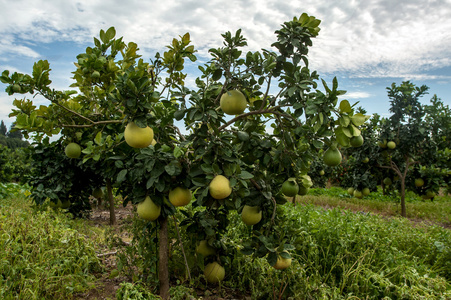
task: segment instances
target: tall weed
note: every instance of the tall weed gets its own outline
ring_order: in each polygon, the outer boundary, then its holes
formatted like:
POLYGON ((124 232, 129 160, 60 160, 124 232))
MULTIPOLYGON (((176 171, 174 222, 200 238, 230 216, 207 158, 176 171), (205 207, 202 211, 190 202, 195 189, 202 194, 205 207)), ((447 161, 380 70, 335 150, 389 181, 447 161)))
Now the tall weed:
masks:
POLYGON ((95 278, 91 273, 101 271, 101 265, 96 256, 93 245, 86 236, 71 228, 72 222, 65 214, 48 209, 40 211, 32 209, 30 202, 23 197, 12 197, 0 200, 0 299, 64 299, 75 293, 80 292, 91 286, 95 278))

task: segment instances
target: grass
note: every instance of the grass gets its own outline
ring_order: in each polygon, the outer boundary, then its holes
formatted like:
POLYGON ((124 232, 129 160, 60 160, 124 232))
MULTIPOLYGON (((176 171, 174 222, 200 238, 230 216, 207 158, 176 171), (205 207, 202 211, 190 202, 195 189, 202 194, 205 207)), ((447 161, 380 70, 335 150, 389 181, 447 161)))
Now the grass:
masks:
MULTIPOLYGON (((288 242, 296 248, 290 253, 294 259, 291 267, 283 272, 276 271, 268 265, 265 257, 260 258, 238 255, 232 260, 233 268, 226 269, 228 273, 227 282, 223 283, 245 291, 251 291, 252 299, 273 299, 275 290, 278 297, 281 286, 287 285, 282 298, 295 299, 449 299, 451 295, 451 232, 441 227, 433 226, 414 228, 408 220, 398 218, 387 220, 376 215, 359 214, 339 209, 323 209, 312 205, 294 206, 290 204, 278 209, 278 216, 284 216, 279 229, 288 242)), ((226 237, 229 242, 239 247, 246 231, 237 217, 233 221, 234 230, 230 231, 226 237)))
MULTIPOLYGON (((241 217, 233 211, 230 215, 230 224, 226 233, 221 239, 227 247, 227 251, 220 254, 226 270, 226 277, 220 286, 206 284, 202 271, 203 259, 194 253, 193 237, 180 227, 192 279, 188 280, 176 235, 172 232, 170 269, 173 287, 184 288, 184 296, 176 297, 171 293, 171 299, 187 299, 212 296, 229 299, 312 299, 451 299, 451 231, 440 226, 413 226, 407 218, 386 218, 375 214, 359 213, 338 208, 325 209, 311 204, 305 205, 293 205, 289 203, 278 207, 275 229, 279 235, 272 245, 275 249, 282 243, 293 245, 290 251, 293 261, 291 267, 283 271, 276 270, 269 265, 267 257, 245 255, 239 251, 254 233, 259 240, 266 239, 257 231, 253 232, 241 221, 241 217)), ((145 231, 145 224, 140 220, 133 220, 135 231, 140 234, 130 247, 154 251, 153 258, 156 254, 154 236, 145 231)), ((150 261, 146 251, 140 252, 136 250, 121 258, 135 267, 134 274, 145 274, 141 268, 143 261, 150 261)), ((123 287, 124 291, 138 293, 142 288, 155 291, 157 286, 155 282, 147 281, 135 286, 123 287)))
POLYGON ((60 211, 56 212, 49 208, 42 208, 38 210, 32 207, 31 201, 23 195, 24 194, 0 199, 0 299, 66 299, 76 293, 81 292, 92 287, 95 278, 93 274, 103 269, 96 255, 93 241, 96 237, 96 231, 83 225, 81 221, 74 221, 67 215, 60 211))
MULTIPOLYGON (((277 271, 269 265, 265 257, 255 257, 242 254, 239 250, 252 234, 249 228, 243 224, 239 215, 231 212, 229 229, 222 238, 228 249, 223 255, 226 271, 225 281, 219 286, 206 284, 201 269, 197 266, 199 259, 194 252, 193 237, 180 226, 180 230, 191 269, 192 280, 187 280, 183 257, 176 242, 171 243, 171 256, 170 265, 172 282, 171 299, 213 298, 240 299, 245 296, 254 299, 451 299, 451 230, 436 225, 436 217, 443 217, 449 208, 450 198, 442 197, 431 203, 408 196, 408 208, 423 220, 431 222, 428 226, 412 226, 412 222, 404 218, 380 216, 367 211, 381 212, 385 215, 398 216, 395 199, 375 193, 363 200, 349 197, 341 188, 326 189, 312 189, 310 195, 302 197, 303 205, 286 204, 278 207, 275 227, 281 242, 292 245, 293 264, 287 270, 277 271)), ((61 211, 55 212, 47 207, 35 208, 25 196, 27 191, 17 186, 7 186, 8 191, 14 190, 14 197, 0 198, 0 299, 69 299, 90 289, 95 289, 98 282, 94 275, 103 271, 101 263, 95 254, 105 243, 102 229, 98 229, 85 220, 74 220, 61 211)), ((123 245, 122 257, 118 256, 118 264, 127 262, 133 265, 133 275, 155 276, 155 254, 146 251, 157 251, 154 235, 144 230, 148 224, 139 219, 132 219, 130 225, 137 233, 137 239, 128 246, 123 245), (149 273, 142 272, 146 266, 154 270, 149 273), (125 250, 134 246, 138 251, 125 250)), ((157 290, 156 280, 144 282, 137 278, 131 282, 124 280, 117 293, 117 299, 158 299, 150 293, 157 290)), ((176 241, 178 236, 172 231, 171 240, 176 241)))
MULTIPOLYGON (((373 192, 367 197, 360 199, 349 196, 344 189, 335 187, 328 189, 311 189, 308 195, 304 196, 298 196, 297 201, 306 204, 311 204, 326 207, 337 207, 354 211, 377 213, 386 216, 400 216, 401 207, 397 198, 392 196, 385 196, 380 192, 373 192)), ((408 193, 406 199, 406 204, 407 218, 419 221, 423 221, 429 223, 439 224, 446 227, 451 227, 451 197, 447 196, 438 196, 432 201, 425 201, 413 194, 408 193)))

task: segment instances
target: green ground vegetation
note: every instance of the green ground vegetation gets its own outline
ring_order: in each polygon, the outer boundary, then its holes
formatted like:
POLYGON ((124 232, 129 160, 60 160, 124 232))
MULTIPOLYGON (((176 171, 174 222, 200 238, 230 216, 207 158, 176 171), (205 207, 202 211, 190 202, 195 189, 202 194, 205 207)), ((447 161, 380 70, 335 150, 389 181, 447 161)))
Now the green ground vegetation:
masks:
MULTIPOLYGON (((352 198, 345 196, 345 191, 333 188, 328 190, 312 189, 311 194, 301 199, 305 203, 279 205, 275 225, 281 233, 280 240, 287 244, 293 260, 291 267, 282 271, 276 270, 269 265, 265 256, 247 255, 243 243, 252 232, 235 212, 230 215, 230 225, 221 242, 227 245, 226 277, 220 286, 208 284, 203 276, 204 259, 195 253, 195 241, 185 225, 176 221, 180 214, 189 214, 198 208, 187 207, 180 209, 170 223, 170 242, 171 299, 193 299, 219 297, 226 299, 239 296, 255 299, 449 299, 451 295, 451 230, 439 225, 424 224, 417 226, 406 218, 382 216, 374 213, 337 208, 341 202, 364 206, 352 198), (186 262, 180 246, 177 228, 184 246, 186 262)), ((103 240, 103 234, 87 220, 73 220, 69 214, 42 206, 37 209, 27 197, 27 191, 20 185, 9 184, 0 186, 0 226, 1 230, 0 267, 0 299, 63 299, 99 287, 98 274, 109 272, 124 279, 116 295, 117 299, 158 299, 154 294, 158 289, 156 247, 157 227, 131 215, 121 228, 134 236, 129 245, 117 241, 117 231, 107 230, 107 240, 103 240), (104 251, 106 241, 117 249, 117 269, 104 270, 95 252, 104 251)), ((439 207, 448 207, 449 199, 437 197, 433 204, 439 207)), ((426 203, 412 198, 408 204, 419 204, 418 211, 427 211, 426 203)), ((264 240, 265 247, 278 247, 275 241, 264 240)), ((390 205, 390 199, 379 198, 381 205, 390 205)), ((378 197, 360 200, 376 203, 378 197)), ((433 213, 426 218, 432 223, 433 213)), ((378 206, 371 205, 376 211, 378 206)))
POLYGON ((96 235, 96 228, 86 227, 85 221, 75 221, 62 211, 55 211, 47 206, 43 206, 38 209, 32 206, 32 201, 27 196, 27 190, 15 184, 0 184, 0 298, 5 300, 12 299, 68 299, 74 294, 91 288, 95 278, 94 274, 102 271, 102 266, 96 255, 93 237, 96 235), (9 196, 5 196, 6 192, 10 192, 9 196))
MULTIPOLYGON (((376 192, 372 192, 362 200, 349 195, 346 190, 338 187, 333 187, 328 189, 318 188, 311 189, 308 195, 296 198, 301 203, 305 203, 317 205, 325 207, 335 207, 354 211, 378 213, 387 216, 399 216, 401 210, 398 198, 394 195, 383 195, 381 188, 376 192)), ((407 192, 406 196, 407 218, 411 220, 416 221, 437 224, 447 227, 451 227, 451 197, 448 195, 439 195, 432 200, 424 200, 419 196, 412 192, 407 192)))

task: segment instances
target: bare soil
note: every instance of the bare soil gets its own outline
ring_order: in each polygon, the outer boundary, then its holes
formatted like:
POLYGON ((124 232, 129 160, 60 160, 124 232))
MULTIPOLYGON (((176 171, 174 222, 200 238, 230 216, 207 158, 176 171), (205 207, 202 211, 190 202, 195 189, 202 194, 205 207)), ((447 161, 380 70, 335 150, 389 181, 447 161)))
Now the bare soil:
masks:
MULTIPOLYGON (((116 293, 120 286, 120 283, 128 281, 128 279, 124 277, 111 275, 117 270, 116 251, 118 250, 114 248, 110 249, 107 245, 104 245, 99 251, 98 256, 104 267, 104 272, 96 274, 97 280, 94 284, 94 288, 85 293, 77 295, 73 298, 76 300, 97 300, 116 299, 116 293)), ((109 209, 98 207, 93 209, 89 218, 90 223, 95 227, 98 227, 112 231, 120 237, 125 245, 131 242, 131 238, 127 233, 121 230, 121 227, 124 226, 128 219, 133 213, 133 206, 129 203, 126 207, 120 206, 115 208, 116 220, 116 225, 110 225, 110 216, 109 209)))

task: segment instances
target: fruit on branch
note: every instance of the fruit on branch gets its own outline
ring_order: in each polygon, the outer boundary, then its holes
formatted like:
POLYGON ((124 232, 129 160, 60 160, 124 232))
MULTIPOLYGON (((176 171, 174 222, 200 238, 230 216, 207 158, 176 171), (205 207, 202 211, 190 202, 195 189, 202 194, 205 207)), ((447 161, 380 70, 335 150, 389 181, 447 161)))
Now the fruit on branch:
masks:
POLYGON ((278 270, 282 270, 287 268, 291 266, 292 259, 290 258, 285 258, 281 256, 278 256, 276 263, 273 266, 274 268, 278 270))
POLYGON ((154 134, 152 129, 148 126, 144 128, 137 126, 133 121, 127 124, 124 132, 124 136, 126 143, 130 146, 134 148, 143 148, 147 147, 152 144, 154 134))
POLYGON ((364 141, 362 136, 360 135, 358 136, 354 136, 350 139, 350 143, 352 147, 359 147, 363 145, 363 141, 364 141))
POLYGON ((396 143, 394 141, 390 141, 387 143, 387 147, 390 149, 395 149, 396 147, 396 143))
POLYGON ((336 166, 340 164, 342 160, 342 156, 340 151, 335 147, 329 147, 325 152, 323 157, 324 161, 325 164, 329 166, 336 166))
POLYGON ((215 248, 209 245, 207 241, 208 240, 201 240, 196 247, 196 253, 203 255, 205 257, 216 254, 216 252, 215 248))
POLYGON ((72 158, 78 158, 81 154, 81 146, 76 143, 70 143, 66 146, 65 151, 65 153, 67 157, 72 158))
POLYGON ((307 194, 309 190, 309 187, 305 187, 305 186, 301 184, 300 186, 299 184, 299 190, 297 194, 303 196, 307 194))
POLYGON ((383 140, 378 142, 378 145, 382 148, 386 148, 387 146, 387 140, 385 139, 383 140))
POLYGON ((176 188, 170 191, 169 194, 169 200, 175 207, 184 206, 190 203, 192 196, 191 197, 191 192, 189 189, 182 187, 176 187, 176 188))
POLYGON ((220 264, 216 262, 213 262, 206 265, 204 271, 204 275, 206 279, 209 283, 218 283, 222 281, 224 279, 225 275, 225 269, 220 264))
POLYGON ((138 216, 145 220, 149 221, 153 221, 157 219, 160 215, 161 211, 161 206, 158 205, 153 202, 149 196, 147 196, 144 201, 140 202, 137 206, 137 210, 138 216))
POLYGON ((262 212, 259 206, 253 206, 245 205, 243 208, 241 215, 242 221, 247 225, 251 226, 256 224, 260 222, 262 218, 262 212))
POLYGON ((210 194, 213 198, 218 200, 223 199, 229 196, 232 192, 232 190, 229 179, 222 175, 216 175, 210 183, 209 186, 209 192, 210 194))
POLYGON ((233 90, 225 92, 221 97, 220 100, 220 106, 224 113, 230 115, 238 115, 243 113, 247 106, 247 102, 245 96, 238 90, 233 90))
POLYGON ((422 187, 424 184, 424 180, 422 178, 419 178, 415 179, 415 186, 418 187, 422 187))
POLYGON ((98 187, 94 189, 92 195, 94 197, 97 199, 99 199, 103 197, 103 192, 101 188, 99 187, 98 187))
POLYGON ((299 189, 299 187, 297 183, 295 178, 290 178, 287 180, 282 184, 281 191, 285 196, 289 197, 293 197, 298 193, 299 189))
POLYGON ((359 198, 357 199, 361 199, 363 196, 362 192, 358 190, 354 190, 354 194, 353 192, 354 197, 359 198))

